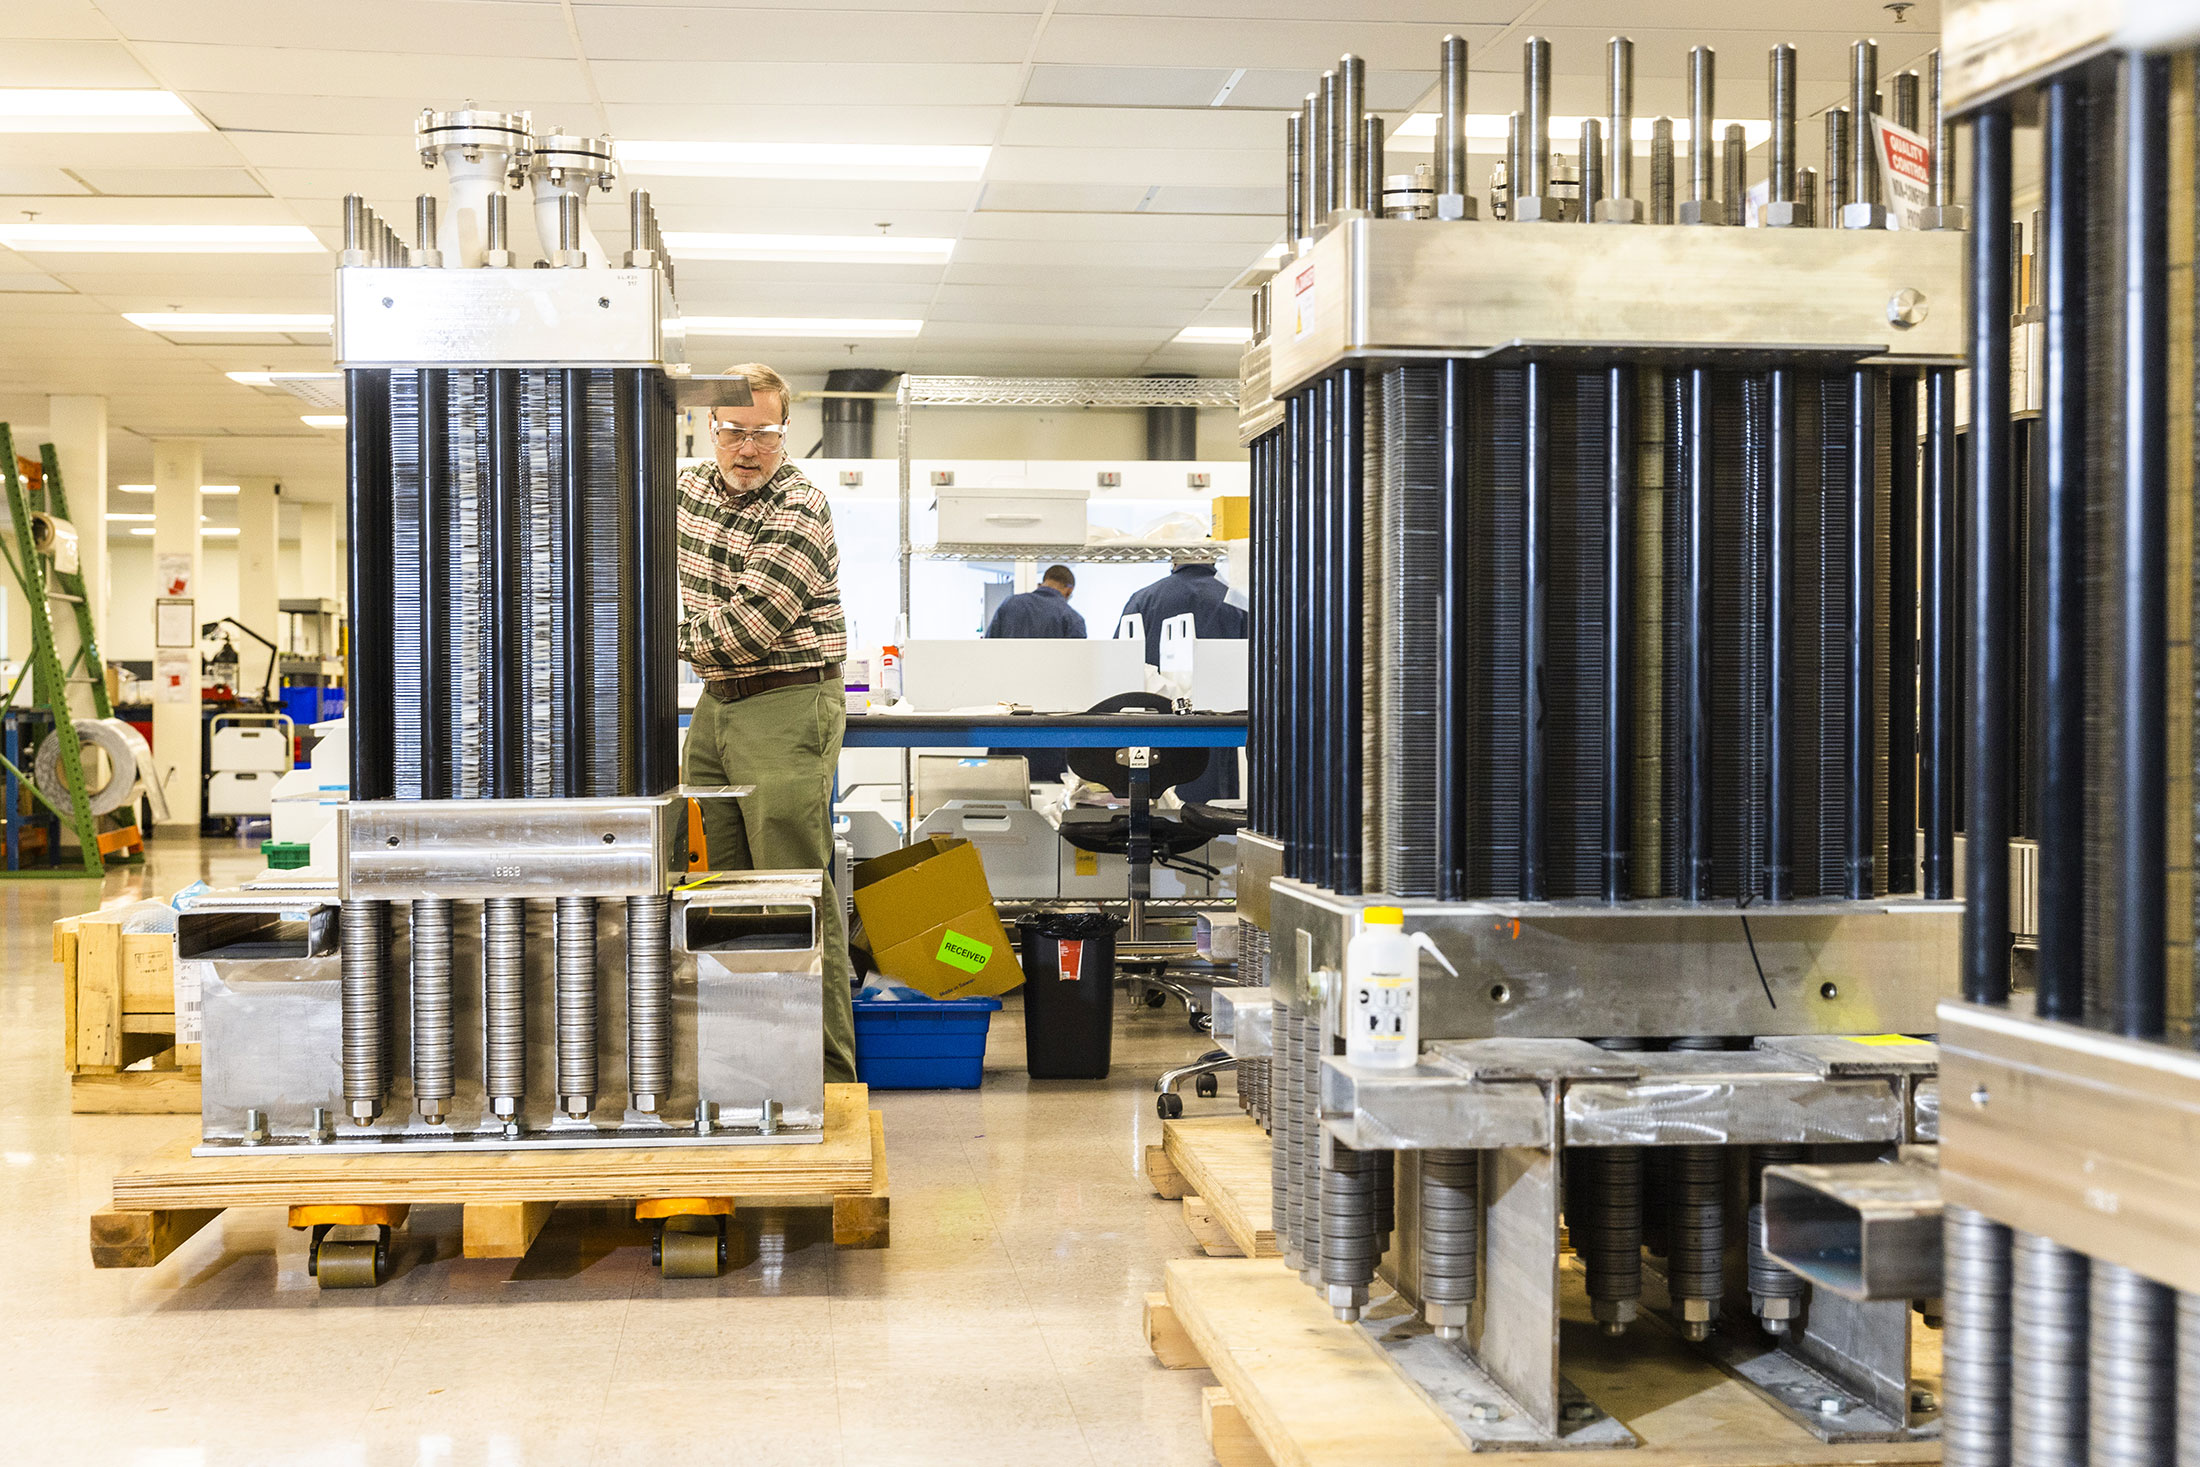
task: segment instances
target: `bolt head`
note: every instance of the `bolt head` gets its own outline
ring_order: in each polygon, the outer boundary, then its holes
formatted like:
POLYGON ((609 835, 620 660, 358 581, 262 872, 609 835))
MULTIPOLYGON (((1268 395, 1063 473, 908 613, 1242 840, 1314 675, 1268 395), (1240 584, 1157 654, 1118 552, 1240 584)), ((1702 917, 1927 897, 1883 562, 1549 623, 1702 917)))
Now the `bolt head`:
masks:
POLYGON ((1600 1414, 1594 1405, 1585 1401, 1573 1401, 1565 1404, 1562 1409, 1562 1420, 1580 1422, 1589 1420, 1600 1414))
POLYGON ((1913 1412, 1926 1413, 1937 1411, 1939 1402, 1932 1391, 1920 1389, 1912 1392, 1910 1405, 1913 1412))
POLYGON ((513 252, 508 249, 499 249, 495 250, 483 250, 483 266, 487 268, 497 268, 506 269, 514 267, 515 259, 513 252))
POLYGON ((1843 204, 1839 217, 1841 227, 1848 229, 1884 229, 1888 227, 1888 214, 1885 206, 1876 202, 1843 204))
POLYGON ((1801 217, 1802 206, 1795 200, 1767 202, 1760 215, 1765 227, 1774 228, 1802 227, 1803 221, 1801 217))
POLYGON ((1478 217, 1478 202, 1473 196, 1455 193, 1435 195, 1435 219, 1451 221, 1475 221, 1478 217))
POLYGON ((1819 1398, 1816 1403, 1816 1408, 1821 1415, 1831 1416, 1840 1414, 1848 1409, 1848 1403, 1844 1398, 1834 1395, 1827 1395, 1819 1398))
POLYGON ((1462 1304, 1446 1304, 1424 1303, 1422 1311, 1424 1321, 1440 1332, 1445 1329, 1463 1330, 1469 1320, 1469 1306, 1462 1304))
POLYGON ((1497 1404, 1490 1402, 1478 1402, 1472 1408, 1470 1414, 1475 1421, 1492 1422, 1502 1419, 1503 1411, 1497 1404))
POLYGON ((1724 226, 1727 222, 1724 204, 1718 201, 1688 200, 1680 203, 1677 210, 1677 221, 1683 225, 1703 225, 1724 226))
POLYGON ((1713 1317, 1714 1301, 1702 1298, 1683 1298, 1681 1302, 1681 1318, 1687 1322, 1707 1322, 1713 1317))
POLYGON ((1753 1310, 1762 1321, 1786 1321, 1797 1317, 1800 1313, 1800 1301, 1794 1297, 1774 1296, 1753 1296, 1753 1310))
POLYGON ((1632 198, 1609 198, 1596 201, 1593 216, 1596 222, 1632 224, 1642 222, 1645 216, 1642 201, 1632 198))
POLYGON ((1888 302, 1887 313, 1890 323, 1902 329, 1908 329, 1923 323, 1929 314, 1930 304, 1926 297, 1914 288, 1905 287, 1897 292, 1888 302))
POLYGON ((1564 217, 1561 202, 1556 196, 1525 195, 1513 200, 1512 218, 1517 221, 1544 222, 1557 222, 1564 217))

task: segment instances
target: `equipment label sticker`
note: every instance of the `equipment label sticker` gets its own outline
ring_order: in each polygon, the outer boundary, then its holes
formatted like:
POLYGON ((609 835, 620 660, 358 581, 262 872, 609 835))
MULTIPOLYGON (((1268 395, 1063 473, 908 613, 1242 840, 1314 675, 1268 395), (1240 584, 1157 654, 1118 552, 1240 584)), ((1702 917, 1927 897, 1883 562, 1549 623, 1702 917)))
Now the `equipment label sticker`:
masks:
POLYGON ((202 986, 205 979, 211 976, 212 963, 204 960, 178 960, 173 967, 173 983, 176 1027, 174 1040, 178 1045, 203 1043, 202 1000, 202 986))
POLYGON ((1312 333, 1316 326, 1315 269, 1311 264, 1296 272, 1294 279, 1294 339, 1303 338, 1312 333))
POLYGON ((1896 1034, 1875 1035, 1854 1037, 1853 1042, 1871 1046, 1894 1046, 1923 1045, 1928 1042, 1908 1036, 1896 1034))
POLYGON ((938 962, 971 974, 981 973, 990 962, 994 950, 992 945, 949 929, 944 933, 935 957, 938 962))

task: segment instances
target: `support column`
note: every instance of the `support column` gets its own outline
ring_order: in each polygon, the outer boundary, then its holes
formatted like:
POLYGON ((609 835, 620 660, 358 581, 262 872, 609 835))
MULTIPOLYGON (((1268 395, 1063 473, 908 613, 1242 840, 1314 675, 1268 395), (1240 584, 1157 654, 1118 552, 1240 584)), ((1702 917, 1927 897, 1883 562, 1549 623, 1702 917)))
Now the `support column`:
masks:
MULTIPOLYGON (((72 518, 79 531, 79 556, 95 632, 104 657, 108 641, 107 598, 109 559, 104 519, 108 504, 107 401, 101 395, 49 396, 49 434, 55 449, 72 518)), ((73 645, 73 617, 62 619, 70 626, 66 635, 73 645)))
MULTIPOLYGON (((238 595, 236 617, 242 624, 279 645, 281 640, 278 574, 280 489, 275 479, 263 476, 239 478, 238 595)), ((244 659, 240 675, 245 686, 256 690, 261 685, 262 659, 272 654, 248 638, 238 638, 239 655, 244 659)), ((269 685, 279 693, 280 667, 270 669, 269 685)))
MULTIPOLYGON (((188 648, 154 648, 153 763, 165 794, 171 818, 161 832, 196 836, 202 811, 202 759, 199 661, 196 646, 188 648), (171 687, 163 668, 181 680, 171 687)), ((201 593, 202 446, 192 440, 165 440, 154 443, 154 563, 158 596, 167 598, 178 579, 184 584, 183 595, 196 600, 201 593)), ((194 630, 198 622, 196 605, 189 616, 194 630)))
POLYGON ((300 574, 299 595, 308 598, 330 598, 347 607, 347 578, 338 555, 338 505, 330 502, 305 501, 300 504, 300 574))

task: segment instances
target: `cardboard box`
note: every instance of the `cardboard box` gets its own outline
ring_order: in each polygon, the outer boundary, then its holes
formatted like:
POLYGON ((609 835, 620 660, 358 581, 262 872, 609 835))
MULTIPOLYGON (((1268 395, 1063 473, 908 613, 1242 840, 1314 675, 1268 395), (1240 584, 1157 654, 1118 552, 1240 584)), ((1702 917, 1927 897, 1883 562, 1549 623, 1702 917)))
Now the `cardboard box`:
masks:
POLYGON ((1221 495, 1211 501, 1212 519, 1212 538, 1218 541, 1248 539, 1250 528, 1250 495, 1221 495))
POLYGON ((1023 975, 994 907, 980 854, 970 842, 936 835, 856 865, 854 897, 862 938, 881 973, 933 998, 948 999, 998 996, 1021 984, 1023 975))

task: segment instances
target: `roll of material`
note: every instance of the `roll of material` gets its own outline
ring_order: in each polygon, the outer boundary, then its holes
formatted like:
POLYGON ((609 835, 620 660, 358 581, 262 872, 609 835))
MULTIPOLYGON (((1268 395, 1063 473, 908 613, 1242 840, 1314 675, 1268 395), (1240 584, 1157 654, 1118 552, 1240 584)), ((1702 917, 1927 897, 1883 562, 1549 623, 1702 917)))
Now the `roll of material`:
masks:
MULTIPOLYGON (((105 815, 128 804, 135 796, 142 777, 152 769, 151 749, 135 728, 122 719, 78 719, 73 722, 79 742, 106 754, 111 774, 102 787, 89 792, 92 815, 105 815)), ((59 811, 73 814, 73 806, 60 766, 60 741, 49 737, 41 742, 32 772, 39 792, 59 811)), ((156 782, 144 778, 145 790, 155 806, 155 818, 165 818, 165 802, 156 782)))
POLYGON ((32 512, 30 519, 33 545, 37 553, 53 560, 56 571, 65 574, 78 572, 80 566, 79 533, 69 520, 44 512, 32 512))

